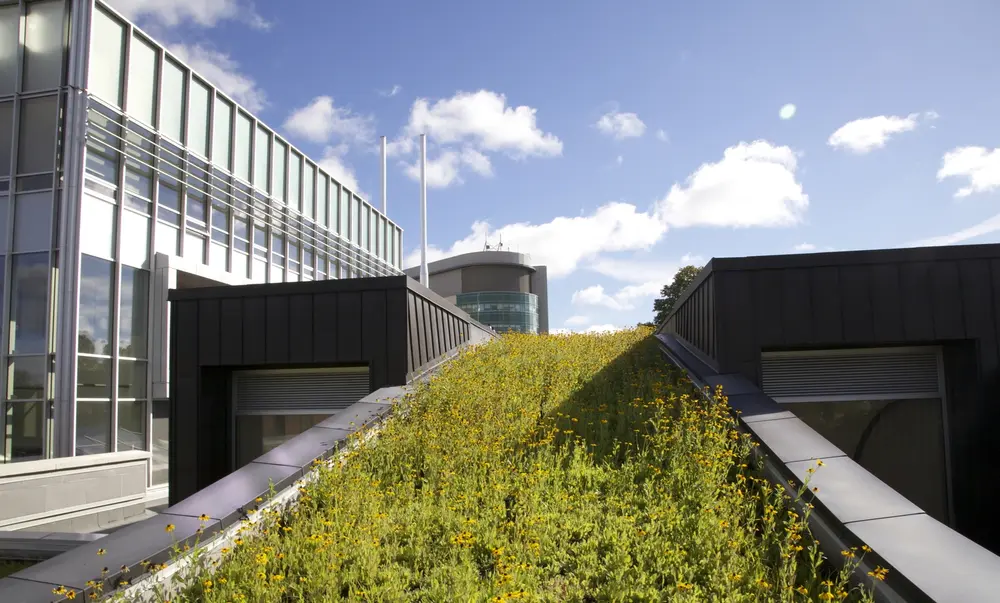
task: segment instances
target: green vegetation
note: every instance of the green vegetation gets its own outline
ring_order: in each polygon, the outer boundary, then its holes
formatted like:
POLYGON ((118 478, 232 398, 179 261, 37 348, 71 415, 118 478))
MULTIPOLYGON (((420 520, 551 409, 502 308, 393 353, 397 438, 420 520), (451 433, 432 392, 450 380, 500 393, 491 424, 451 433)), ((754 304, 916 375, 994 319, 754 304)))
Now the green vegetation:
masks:
POLYGON ((663 286, 660 292, 660 297, 654 300, 654 323, 658 326, 664 322, 676 303, 687 288, 695 279, 701 271, 702 267, 688 265, 678 270, 670 283, 663 286))
POLYGON ((832 572, 784 490, 765 481, 751 461, 753 442, 738 430, 723 397, 709 400, 664 363, 648 328, 605 335, 540 336, 510 335, 462 354, 428 384, 406 399, 374 440, 359 444, 341 463, 319 468, 320 478, 301 489, 300 500, 284 512, 263 512, 261 533, 238 539, 219 564, 188 576, 185 590, 171 602, 407 601, 645 601, 738 602, 840 600, 871 601, 869 590, 846 582, 861 553, 845 550, 846 570, 832 572))
POLYGON ((0 578, 6 577, 31 566, 37 562, 31 561, 20 561, 0 560, 0 578))

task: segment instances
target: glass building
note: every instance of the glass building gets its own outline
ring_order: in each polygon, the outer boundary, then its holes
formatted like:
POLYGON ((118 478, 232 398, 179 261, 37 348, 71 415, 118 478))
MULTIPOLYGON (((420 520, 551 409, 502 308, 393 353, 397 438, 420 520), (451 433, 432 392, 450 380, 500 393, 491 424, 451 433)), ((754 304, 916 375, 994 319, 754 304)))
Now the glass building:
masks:
POLYGON ((499 333, 512 332, 538 334, 539 328, 538 295, 531 293, 509 292, 477 292, 457 294, 455 304, 468 313, 473 319, 490 326, 499 333))
POLYGON ((0 359, 4 363, 0 463, 139 449, 154 453, 149 485, 165 484, 169 414, 167 291, 171 288, 392 275, 401 274, 401 229, 216 87, 108 7, 93 0, 0 0, 0 277, 3 344, 0 359))

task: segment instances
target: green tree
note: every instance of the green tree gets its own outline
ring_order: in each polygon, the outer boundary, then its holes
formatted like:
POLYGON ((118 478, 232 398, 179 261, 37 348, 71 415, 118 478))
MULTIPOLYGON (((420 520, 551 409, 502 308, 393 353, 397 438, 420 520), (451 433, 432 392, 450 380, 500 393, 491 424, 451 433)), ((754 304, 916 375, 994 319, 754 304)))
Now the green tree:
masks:
POLYGON ((656 325, 662 324, 666 319, 680 297, 701 271, 702 267, 689 265, 679 269, 675 274, 671 283, 664 285, 660 292, 660 297, 654 301, 653 310, 655 314, 654 321, 656 325))

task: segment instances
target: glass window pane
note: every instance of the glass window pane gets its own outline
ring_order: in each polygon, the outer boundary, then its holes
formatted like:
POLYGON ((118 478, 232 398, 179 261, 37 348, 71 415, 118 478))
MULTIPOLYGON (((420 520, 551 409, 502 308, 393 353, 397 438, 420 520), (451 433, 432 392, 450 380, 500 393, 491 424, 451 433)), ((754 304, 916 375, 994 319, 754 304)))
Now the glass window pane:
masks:
POLYGON ((95 198, 89 195, 84 195, 82 205, 80 239, 81 251, 86 254, 113 259, 115 227, 115 206, 110 203, 95 198))
POLYGON ((123 211, 122 224, 121 261, 129 266, 140 267, 148 267, 149 239, 150 220, 146 217, 131 211, 123 211))
MULTIPOLYGON (((146 400, 137 400, 135 401, 122 401, 118 403, 118 432, 117 451, 146 450, 146 400)), ((120 368, 120 374, 124 372, 125 368, 120 368)), ((122 361, 123 365, 131 361, 122 361)))
POLYGON ((220 97, 216 97, 215 104, 215 112, 213 116, 213 139, 212 148, 213 152, 212 161, 215 166, 228 170, 230 169, 231 155, 232 113, 232 105, 220 97))
POLYGON ((121 107, 121 95, 123 76, 124 25, 100 9, 96 8, 93 13, 92 23, 90 66, 88 72, 90 92, 115 107, 121 107))
POLYGON ((292 208, 302 211, 300 203, 300 185, 302 158, 296 152, 291 152, 289 158, 288 198, 288 205, 292 208))
POLYGON ((15 205, 14 251, 41 251, 49 249, 51 245, 53 198, 53 192, 43 192, 17 195, 15 205))
POLYGON ((349 199, 349 195, 346 190, 341 188, 340 190, 339 197, 340 218, 337 231, 340 234, 350 240, 349 213, 350 206, 349 199))
POLYGON ((269 132, 264 128, 258 126, 256 129, 255 139, 254 162, 254 186, 261 190, 269 191, 268 183, 269 165, 269 158, 271 145, 269 132))
POLYGON ((326 228, 330 228, 329 219, 330 214, 328 213, 330 201, 330 179, 322 173, 318 173, 317 180, 317 222, 326 228))
POLYGON ((127 111, 129 115, 148 125, 154 125, 154 110, 156 89, 158 56, 156 48, 138 36, 133 36, 130 48, 127 111))
POLYGON ((250 181, 251 163, 251 137, 253 129, 250 118, 240 111, 236 118, 236 147, 234 165, 234 175, 248 182, 250 181))
POLYGON ((274 150, 272 160, 273 164, 272 177, 272 196, 281 203, 285 202, 284 186, 285 180, 286 158, 287 146, 275 139, 274 144, 274 150))
MULTIPOLYGON (((4 103, 0 103, 0 179, 9 177, 10 171, 11 152, 13 143, 13 102, 8 102, 4 103)), ((2 80, 3 76, 0 72, 0 85, 2 85, 2 80)), ((4 8, 0 7, 0 19, 4 8)), ((2 38, 3 32, 0 28, 0 38, 2 38)))
POLYGON ((359 227, 362 234, 362 248, 366 250, 371 250, 370 231, 370 208, 366 205, 362 205, 361 223, 359 227))
POLYGON ((170 405, 169 400, 153 400, 152 405, 152 484, 167 484, 168 478, 169 437, 170 405))
POLYGON ((146 361, 124 360, 119 360, 118 397, 123 399, 132 398, 140 399, 146 397, 147 365, 146 361))
POLYGON ((113 273, 114 266, 112 262, 83 254, 81 261, 81 266, 78 338, 78 353, 111 355, 113 351, 111 344, 111 331, 113 307, 112 299, 113 273))
POLYGON ((76 456, 105 453, 111 452, 111 403, 107 401, 77 401, 76 449, 76 456))
POLYGON ((16 2, 12 5, 0 6, 0 95, 12 94, 15 90, 17 73, 17 58, 19 41, 20 8, 16 2))
POLYGON ((64 0, 28 3, 26 11, 25 51, 25 68, 23 76, 22 90, 26 91, 58 88, 62 82, 63 52, 65 35, 64 12, 64 0))
POLYGON ((197 79, 193 79, 190 91, 190 97, 188 119, 188 148, 203 157, 208 157, 208 140, 209 104, 211 100, 211 90, 197 79))
POLYGON ((122 266, 119 320, 119 353, 121 357, 140 358, 147 358, 147 344, 149 293, 150 280, 148 271, 134 268, 127 266, 122 266))
POLYGON ((311 218, 314 216, 313 206, 314 200, 315 174, 315 167, 305 162, 303 170, 303 195, 302 212, 306 217, 311 218))
POLYGON ((191 192, 188 196, 187 203, 187 216, 189 220, 193 220, 199 223, 198 226, 203 227, 207 222, 207 215, 206 200, 203 195, 191 192))
POLYGON ((12 259, 12 282, 10 320, 11 353, 26 354, 43 354, 47 351, 45 330, 48 311, 48 295, 49 258, 48 253, 15 255, 12 259))
MULTIPOLYGON (((5 405, 7 433, 5 442, 0 450, 0 460, 4 459, 4 451, 10 449, 10 454, 6 461, 22 461, 39 460, 44 458, 45 410, 48 404, 44 402, 12 402, 5 405)), ((19 365, 29 359, 18 359, 19 365)))
POLYGON ((160 129, 162 133, 177 142, 183 142, 183 112, 185 104, 185 94, 186 78, 185 71, 178 65, 169 59, 165 59, 164 64, 160 94, 160 129))
POLYGON ((10 361, 8 382, 10 383, 8 397, 12 399, 25 400, 44 399, 44 387, 46 379, 47 364, 45 356, 14 357, 10 361))
POLYGON ((21 101, 21 111, 19 127, 18 160, 18 173, 48 172, 54 170, 57 123, 57 96, 49 96, 21 101))

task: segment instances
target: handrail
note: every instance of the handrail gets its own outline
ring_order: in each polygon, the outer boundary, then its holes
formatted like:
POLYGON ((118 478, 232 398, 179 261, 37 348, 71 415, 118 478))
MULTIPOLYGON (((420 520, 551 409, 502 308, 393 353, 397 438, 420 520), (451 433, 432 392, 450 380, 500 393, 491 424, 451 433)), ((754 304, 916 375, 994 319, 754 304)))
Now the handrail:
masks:
POLYGON ((810 515, 810 526, 827 558, 836 565, 843 566, 841 551, 865 544, 872 549, 854 572, 857 580, 864 580, 874 563, 891 569, 885 581, 875 581, 875 600, 889 602, 961 603, 999 601, 992 576, 1000 575, 1000 557, 929 516, 854 462, 741 375, 718 373, 692 353, 677 336, 660 333, 656 335, 665 358, 685 372, 694 384, 708 396, 706 388, 721 387, 737 417, 741 429, 751 434, 760 445, 755 452, 763 462, 765 475, 774 483, 782 485, 794 497, 788 482, 793 479, 800 484, 806 475, 805 467, 823 459, 828 464, 813 475, 813 482, 822 486, 817 493, 809 492, 799 504, 812 503, 815 508, 810 515))

